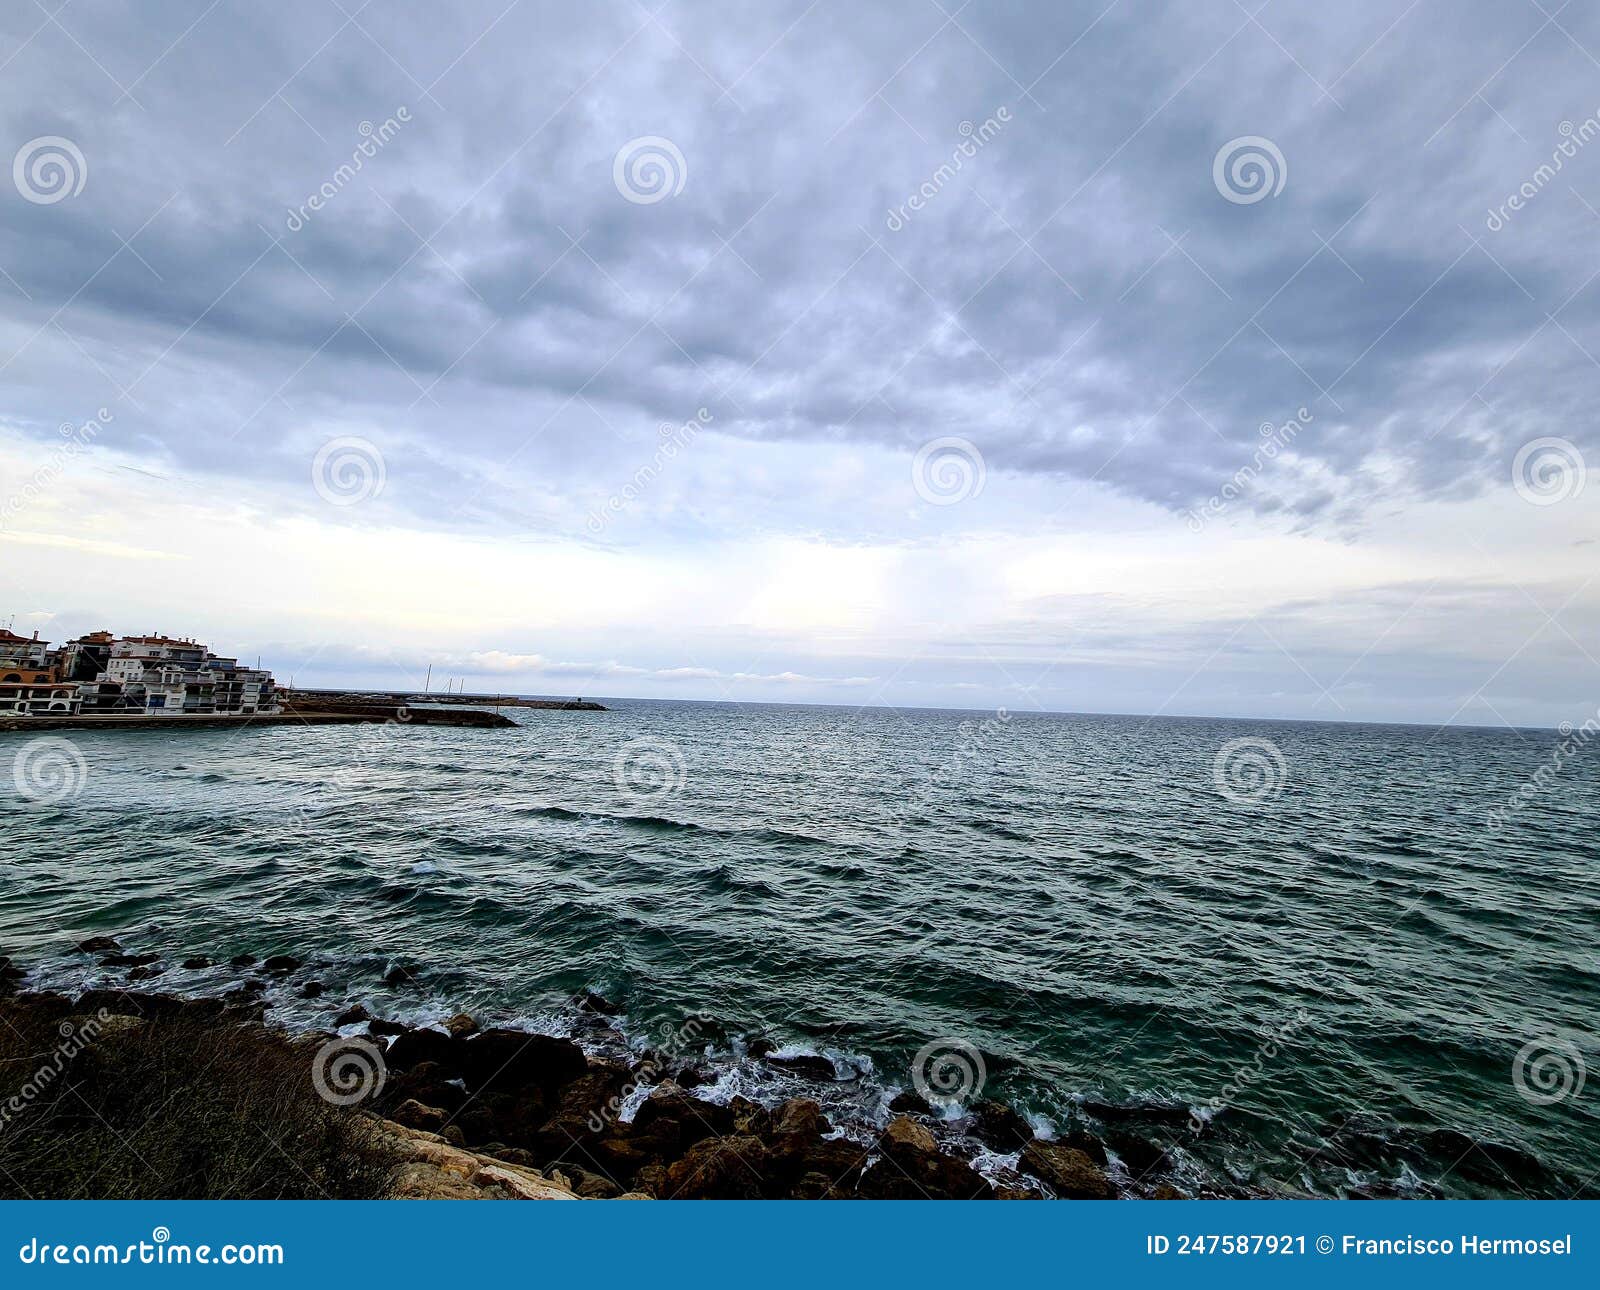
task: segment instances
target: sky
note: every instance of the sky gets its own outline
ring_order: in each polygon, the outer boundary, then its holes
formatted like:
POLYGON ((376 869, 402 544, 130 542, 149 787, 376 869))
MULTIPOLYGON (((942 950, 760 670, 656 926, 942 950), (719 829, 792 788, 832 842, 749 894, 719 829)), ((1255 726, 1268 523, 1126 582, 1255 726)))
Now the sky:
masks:
POLYGON ((0 14, 0 296, 0 622, 56 640, 97 628, 194 636, 309 685, 418 686, 427 673, 505 692, 1547 726, 1583 722, 1600 708, 1600 430, 1600 10, 1528 0, 1310 5, 1278 0, 729 3, 319 0, 18 0, 0 14))

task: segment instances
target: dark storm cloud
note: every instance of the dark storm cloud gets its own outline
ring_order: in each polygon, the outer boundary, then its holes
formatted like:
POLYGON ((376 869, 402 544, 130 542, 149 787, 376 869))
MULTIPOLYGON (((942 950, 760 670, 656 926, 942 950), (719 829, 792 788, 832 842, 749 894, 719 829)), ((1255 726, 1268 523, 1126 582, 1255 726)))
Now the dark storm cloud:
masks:
POLYGON ((1240 504, 1310 522, 1413 496, 1457 496, 1503 482, 1517 445, 1553 433, 1600 453, 1589 410, 1597 390, 1600 142, 1577 154, 1496 232, 1485 221, 1600 104, 1594 73, 1600 14, 1500 4, 1091 4, 667 6, 508 3, 219 5, 78 0, 55 15, 22 4, 0 15, 6 155, 42 134, 71 138, 90 167, 83 193, 52 205, 0 193, 0 354, 12 418, 45 434, 94 405, 116 405, 116 444, 200 473, 304 481, 308 444, 344 425, 382 426, 396 437, 389 465, 418 511, 450 495, 461 520, 555 525, 545 510, 496 497, 541 463, 602 485, 638 431, 713 406, 718 433, 751 442, 868 443, 908 452, 939 433, 971 437, 993 469, 1105 484, 1178 511, 1217 491, 1259 443, 1258 427, 1309 410, 1294 469, 1276 472, 1240 504), (688 164, 681 193, 651 205, 624 201, 612 178, 618 147, 646 134, 668 138, 688 164), (1216 151, 1238 136, 1265 136, 1286 159, 1283 191, 1250 205, 1226 201, 1212 180, 1216 151), (405 108, 397 130, 348 174, 362 141, 405 108))

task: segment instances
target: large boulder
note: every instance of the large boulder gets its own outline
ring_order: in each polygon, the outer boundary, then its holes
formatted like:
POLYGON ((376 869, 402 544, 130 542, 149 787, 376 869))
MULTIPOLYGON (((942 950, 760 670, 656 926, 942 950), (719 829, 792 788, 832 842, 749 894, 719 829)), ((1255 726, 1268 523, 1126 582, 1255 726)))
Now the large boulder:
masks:
POLYGON ((678 1123, 681 1139, 685 1145, 709 1137, 732 1134, 736 1128, 735 1115, 731 1107, 710 1103, 692 1096, 671 1082, 658 1086, 638 1109, 633 1122, 636 1129, 643 1130, 664 1119, 678 1123))
POLYGON ((460 1064, 469 1089, 491 1088, 504 1089, 529 1085, 545 1089, 556 1089, 582 1076, 588 1069, 587 1058, 579 1046, 567 1039, 502 1029, 489 1029, 462 1041, 460 1064))
POLYGON ((447 1034, 430 1028, 401 1030, 385 1052, 385 1063, 392 1069, 405 1069, 427 1061, 458 1076, 462 1065, 462 1044, 447 1034))
POLYGON ((994 1100, 987 1099, 976 1102, 971 1109, 974 1136, 997 1152, 1008 1153, 1019 1150, 1034 1138, 1033 1131, 1021 1115, 1008 1105, 994 1100))
POLYGON ((891 1121, 882 1135, 881 1144, 886 1154, 897 1156, 904 1153, 931 1153, 937 1151, 937 1141, 929 1128, 903 1115, 891 1121))
POLYGON ((1019 1163, 1021 1169, 1045 1182, 1057 1196, 1069 1199, 1114 1199, 1117 1194, 1115 1187, 1096 1163, 1078 1149, 1055 1142, 1035 1140, 1023 1148, 1019 1163))
POLYGON ((992 1199, 994 1189, 967 1163, 945 1153, 906 1150, 883 1156, 873 1163, 861 1177, 857 1194, 869 1199, 952 1199, 957 1200, 992 1199))
POLYGON ((668 1167, 664 1199, 760 1199, 765 1194, 764 1181, 765 1149, 759 1139, 747 1134, 706 1139, 691 1146, 683 1157, 668 1167))
POLYGON ((889 1124, 878 1142, 882 1155, 861 1175, 858 1194, 869 1199, 990 1199, 994 1193, 992 1187, 966 1162, 940 1151, 930 1129, 907 1116, 899 1116, 889 1124))

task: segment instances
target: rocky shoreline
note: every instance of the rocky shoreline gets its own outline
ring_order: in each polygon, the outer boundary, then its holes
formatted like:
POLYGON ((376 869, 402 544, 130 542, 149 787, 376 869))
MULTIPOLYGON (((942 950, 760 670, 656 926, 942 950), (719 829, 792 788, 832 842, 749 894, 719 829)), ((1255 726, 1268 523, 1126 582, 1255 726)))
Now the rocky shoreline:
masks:
MULTIPOLYGON (((360 1002, 336 1011, 332 1028, 289 1034, 269 1023, 264 995, 270 985, 294 987, 297 997, 316 999, 323 991, 310 968, 291 955, 239 956, 228 965, 241 976, 236 987, 206 998, 146 988, 154 978, 219 966, 201 955, 170 968, 154 954, 129 954, 111 937, 94 937, 76 947, 87 963, 120 972, 127 984, 62 992, 30 987, 26 971, 0 958, 0 1011, 63 1027, 97 1018, 100 1029, 125 1037, 133 1028, 179 1023, 223 1031, 239 1043, 285 1042, 304 1058, 306 1089, 374 1123, 392 1163, 391 1195, 404 1198, 949 1199, 1111 1199, 1125 1194, 1177 1198, 1171 1186, 1119 1186, 1103 1144, 1082 1133, 1042 1139, 1014 1109, 996 1101, 976 1101, 967 1110, 968 1136, 957 1143, 937 1109, 916 1092, 901 1093, 889 1104, 887 1124, 834 1123, 817 1099, 795 1095, 769 1106, 739 1095, 712 1100, 705 1095, 713 1076, 671 1043, 640 1053, 617 1044, 610 1003, 590 993, 575 1000, 592 1042, 485 1024, 464 1013, 429 1027, 376 1017, 360 1002)), ((750 1059, 821 1080, 835 1077, 827 1059, 788 1054, 757 1038, 749 1044, 750 1059)), ((406 985, 409 970, 399 965, 383 979, 389 989, 406 985)))

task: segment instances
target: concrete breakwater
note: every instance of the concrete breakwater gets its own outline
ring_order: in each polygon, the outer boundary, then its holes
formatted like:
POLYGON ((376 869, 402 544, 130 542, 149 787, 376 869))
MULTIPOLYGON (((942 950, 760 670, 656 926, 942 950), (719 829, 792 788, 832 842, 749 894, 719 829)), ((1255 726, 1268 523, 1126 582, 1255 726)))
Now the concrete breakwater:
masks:
POLYGON ((608 711, 601 703, 579 698, 556 699, 470 693, 418 693, 402 691, 345 691, 280 689, 276 692, 281 703, 306 710, 340 710, 349 705, 402 704, 413 707, 424 705, 470 705, 570 711, 608 711))

